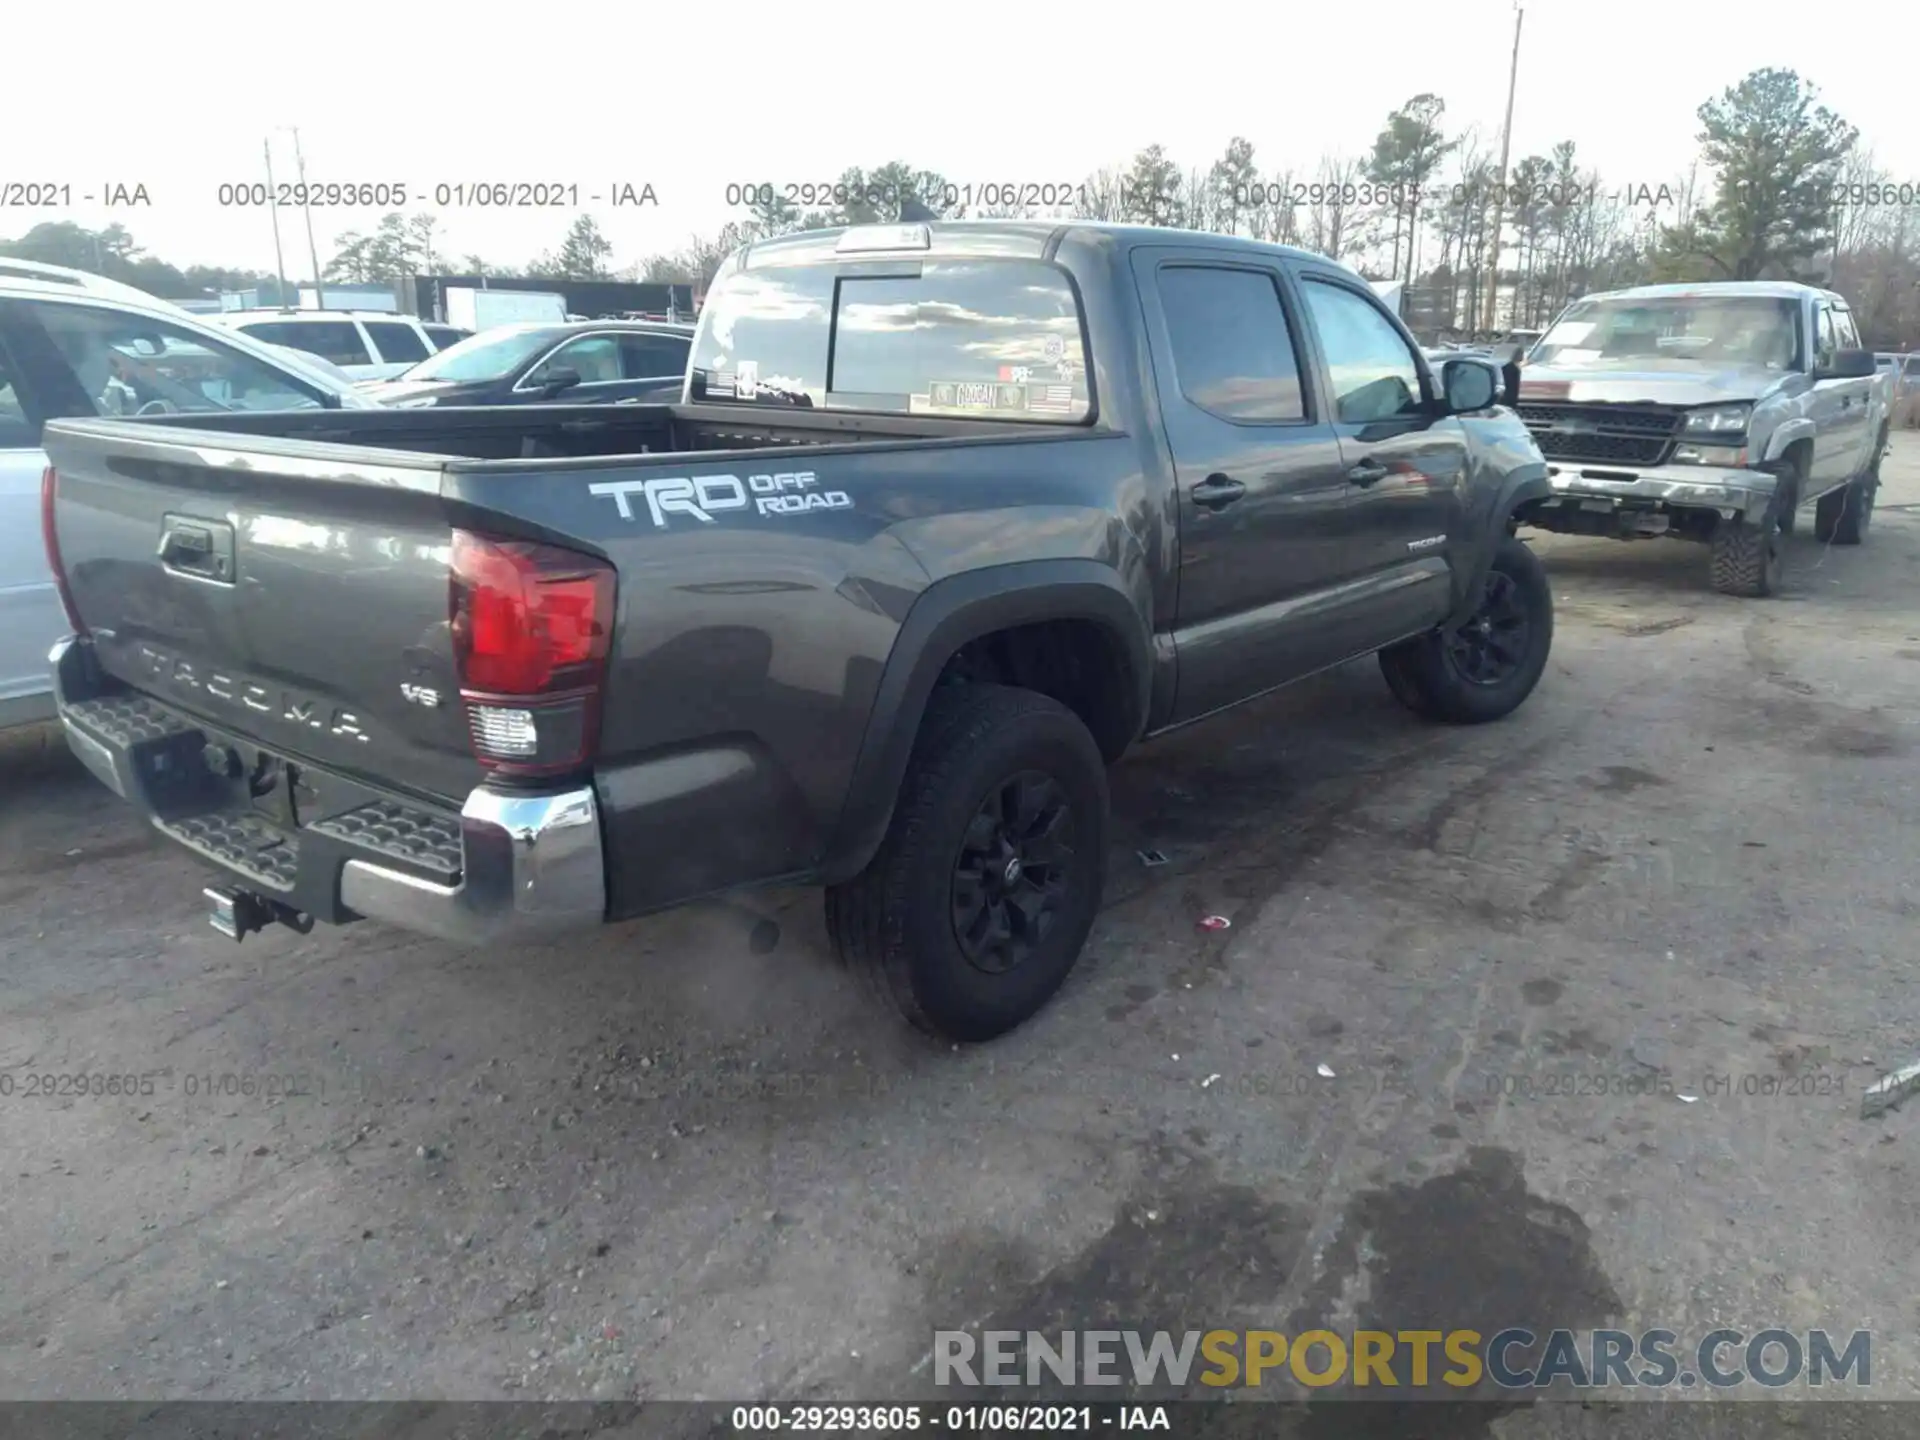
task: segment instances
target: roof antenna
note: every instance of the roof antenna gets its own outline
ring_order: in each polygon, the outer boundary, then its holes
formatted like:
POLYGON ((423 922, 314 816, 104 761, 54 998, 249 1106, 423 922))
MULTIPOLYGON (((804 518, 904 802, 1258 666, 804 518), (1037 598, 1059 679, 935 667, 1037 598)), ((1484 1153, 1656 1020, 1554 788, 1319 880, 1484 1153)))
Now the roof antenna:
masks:
POLYGON ((931 222, 938 220, 939 216, 913 195, 902 195, 898 219, 900 223, 931 222))

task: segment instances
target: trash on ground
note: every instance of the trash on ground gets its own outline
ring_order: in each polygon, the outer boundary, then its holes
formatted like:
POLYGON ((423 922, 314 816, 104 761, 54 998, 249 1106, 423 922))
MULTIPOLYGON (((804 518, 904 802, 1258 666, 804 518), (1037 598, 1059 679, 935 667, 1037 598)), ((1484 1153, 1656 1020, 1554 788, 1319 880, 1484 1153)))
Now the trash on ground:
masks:
POLYGON ((1336 1078, 1335 1072, 1326 1062, 1322 1062, 1316 1066, 1317 1074, 1322 1078, 1336 1078))
POLYGON ((1887 1073, 1862 1093, 1861 1118, 1868 1119, 1891 1110, 1920 1088, 1920 1061, 1887 1073))
POLYGON ((1200 928, 1212 931, 1224 931, 1231 927, 1231 920, 1225 916, 1215 915, 1210 915, 1198 921, 1200 928))
POLYGON ((1152 868, 1168 864, 1169 860, 1165 853, 1157 849, 1148 848, 1139 850, 1137 854, 1142 865, 1148 868, 1152 868))
POLYGON ((1201 1083, 1201 1088, 1208 1088, 1222 1078, 1220 1074, 1216 1072, 1206 1077, 1201 1083))
POLYGON ((1677 1094, 1677 1098, 1680 1102, 1689 1104, 1696 1103, 1699 1097, 1695 1095, 1685 1094, 1677 1094))

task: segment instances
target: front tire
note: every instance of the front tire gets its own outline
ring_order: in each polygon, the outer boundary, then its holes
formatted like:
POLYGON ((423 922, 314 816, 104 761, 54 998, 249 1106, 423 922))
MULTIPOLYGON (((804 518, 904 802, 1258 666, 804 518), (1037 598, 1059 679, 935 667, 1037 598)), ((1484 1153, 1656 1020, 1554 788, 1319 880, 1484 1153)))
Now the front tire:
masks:
POLYGON ((920 732, 885 840, 861 875, 826 892, 827 929, 843 959, 917 1028, 952 1040, 977 1043, 1008 1032, 1042 1009, 1074 967, 1100 906, 1105 854, 1108 793, 1105 764, 1089 729, 1066 707, 1039 693, 995 685, 970 684, 936 693, 920 732))
POLYGON ((1544 565, 1518 537, 1505 536, 1496 549, 1475 610, 1462 625, 1424 634, 1380 652, 1380 663, 1390 689, 1409 708, 1423 717, 1459 724, 1483 723, 1503 718, 1521 705, 1537 686, 1550 654, 1553 627, 1552 596, 1544 565))

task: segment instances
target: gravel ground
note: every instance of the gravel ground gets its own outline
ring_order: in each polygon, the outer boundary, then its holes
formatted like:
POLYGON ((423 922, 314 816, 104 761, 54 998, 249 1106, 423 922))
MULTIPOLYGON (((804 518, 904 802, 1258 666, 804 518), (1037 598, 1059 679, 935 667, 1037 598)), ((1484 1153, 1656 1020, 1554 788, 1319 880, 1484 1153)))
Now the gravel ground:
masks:
MULTIPOLYGON (((1421 726, 1361 663, 1139 752, 1118 767, 1109 901, 1081 967, 1049 1011, 1001 1043, 957 1052, 879 1020, 827 954, 814 893, 779 892, 656 918, 557 949, 472 954, 375 926, 227 942, 205 924, 197 868, 156 843, 57 747, 14 736, 0 769, 0 1143, 8 1220, 0 1232, 0 1395, 15 1398, 879 1398, 929 1394, 932 1331, 953 1327, 1503 1325, 1874 1329, 1874 1396, 1915 1398, 1916 1116, 1858 1119, 1860 1088, 1920 1053, 1913 969, 1920 671, 1920 442, 1898 435, 1870 542, 1851 551, 1795 540, 1787 596, 1743 603, 1708 591, 1702 548, 1535 537, 1559 600, 1554 658, 1538 695, 1509 723, 1463 731, 1421 726), (48 1098, 25 1092, 38 1074, 145 1075, 151 1094, 48 1098)), ((1543 1406, 1460 1431, 1525 1436, 1559 1424, 1543 1406)))

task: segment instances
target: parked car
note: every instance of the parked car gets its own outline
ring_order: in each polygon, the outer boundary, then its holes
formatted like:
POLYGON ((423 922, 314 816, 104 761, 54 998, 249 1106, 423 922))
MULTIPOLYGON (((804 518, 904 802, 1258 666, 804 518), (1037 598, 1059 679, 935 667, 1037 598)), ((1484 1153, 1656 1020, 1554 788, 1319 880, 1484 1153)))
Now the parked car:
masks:
POLYGON ((1523 509, 1548 494, 1545 464, 1484 359, 1428 367, 1411 336, 1354 272, 1314 254, 1216 234, 1058 222, 960 222, 809 232, 751 245, 726 263, 706 301, 682 404, 55 422, 51 546, 74 629, 54 665, 74 753, 164 834, 215 868, 211 919, 224 933, 370 917, 471 944, 553 935, 758 882, 824 882, 829 934, 914 1024, 962 1041, 992 1037, 1035 1013, 1072 968, 1101 902, 1110 764, 1133 744, 1371 651, 1401 702, 1441 722, 1496 721, 1531 694, 1549 657, 1553 614, 1544 567, 1513 532, 1523 509))
POLYGON ((1528 357, 1519 409, 1550 465, 1553 499, 1529 512, 1527 524, 1554 531, 1629 539, 1665 535, 1707 543, 1712 587, 1733 596, 1767 596, 1780 588, 1788 534, 1801 507, 1812 504, 1817 538, 1843 545, 1859 544, 1868 530, 1889 423, 1888 386, 1860 341, 1847 302, 1831 291, 1783 281, 1648 286, 1587 297, 1568 307, 1528 357))
POLYGON ((0 729, 53 716, 53 698, 46 669, 46 650, 66 629, 41 536, 42 427, 52 417, 96 414, 209 413, 243 409, 370 405, 306 358, 233 335, 137 289, 74 269, 0 258, 0 729))
POLYGON ((1920 353, 1882 353, 1875 356, 1877 366, 1886 377, 1889 388, 1889 406, 1894 424, 1911 425, 1916 409, 1920 409, 1920 353))
POLYGON ((415 406, 544 403, 563 398, 567 403, 611 403, 676 400, 681 392, 694 331, 692 326, 614 321, 504 326, 488 330, 410 369, 399 379, 369 393, 387 405, 415 406))
POLYGON ((325 359, 360 381, 388 380, 465 337, 456 327, 428 324, 408 315, 386 312, 282 309, 231 311, 209 317, 223 325, 268 343, 305 351, 325 359))

